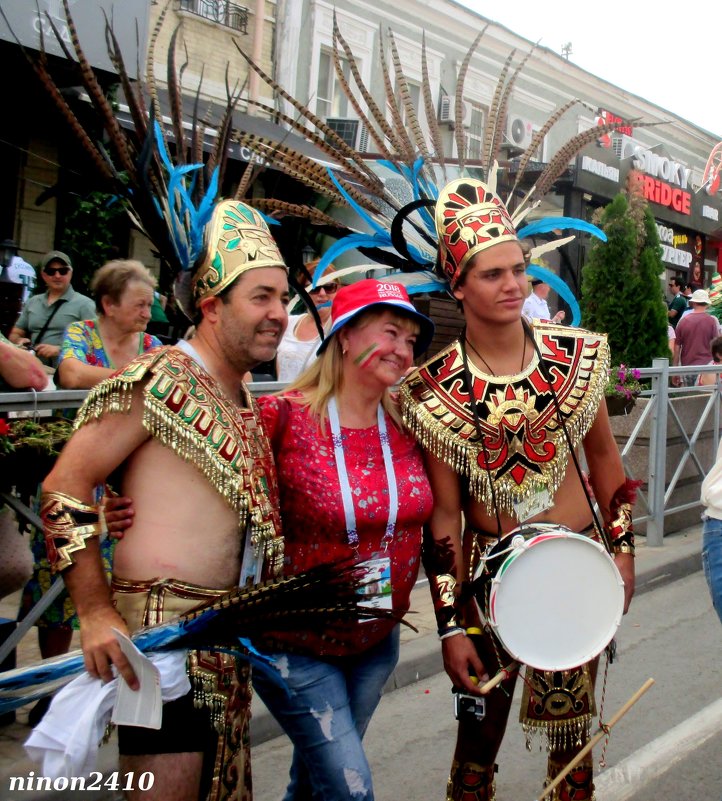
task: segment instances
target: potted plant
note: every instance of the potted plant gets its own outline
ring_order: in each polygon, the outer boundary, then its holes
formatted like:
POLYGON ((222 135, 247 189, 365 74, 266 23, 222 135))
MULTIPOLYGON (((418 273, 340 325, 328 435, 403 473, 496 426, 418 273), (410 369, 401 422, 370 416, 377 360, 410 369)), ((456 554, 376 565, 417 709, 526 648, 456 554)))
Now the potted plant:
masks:
POLYGON ((637 398, 641 392, 642 388, 640 381, 640 371, 635 368, 628 368, 624 363, 610 367, 607 382, 605 386, 605 398, 608 412, 610 416, 628 414, 634 406, 637 398))
POLYGON ((3 477, 1 490, 6 491, 14 486, 19 495, 33 495, 38 485, 50 471, 60 451, 72 432, 73 421, 63 418, 45 418, 38 420, 26 418, 8 421, 0 419, 0 471, 3 477))

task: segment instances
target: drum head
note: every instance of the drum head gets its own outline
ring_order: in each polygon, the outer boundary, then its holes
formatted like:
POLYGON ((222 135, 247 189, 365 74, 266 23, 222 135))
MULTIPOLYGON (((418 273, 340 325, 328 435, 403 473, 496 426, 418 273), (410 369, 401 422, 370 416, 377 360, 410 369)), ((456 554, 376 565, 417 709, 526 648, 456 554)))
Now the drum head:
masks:
POLYGON ((520 662, 541 670, 564 670, 579 666, 599 654, 611 640, 619 625, 623 613, 624 597, 623 581, 613 561, 601 545, 584 536, 572 533, 561 533, 536 536, 510 554, 493 579, 489 597, 489 622, 507 651, 520 662))

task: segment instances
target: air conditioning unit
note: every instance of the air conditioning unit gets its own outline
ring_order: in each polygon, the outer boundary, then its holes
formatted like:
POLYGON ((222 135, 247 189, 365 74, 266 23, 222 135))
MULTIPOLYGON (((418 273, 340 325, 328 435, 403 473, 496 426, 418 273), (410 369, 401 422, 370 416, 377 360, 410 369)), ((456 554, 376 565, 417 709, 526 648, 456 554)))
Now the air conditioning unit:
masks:
POLYGON ((357 119, 353 118, 326 118, 325 122, 337 135, 358 152, 367 152, 369 136, 366 126, 357 119))
MULTIPOLYGON (((439 123, 447 124, 453 126, 455 123, 455 98, 449 95, 441 95, 440 99, 438 119, 439 123)), ((472 105, 467 101, 462 100, 463 105, 462 126, 467 129, 471 123, 472 105)))
POLYGON ((531 142, 534 133, 534 129, 531 121, 515 115, 510 115, 507 119, 505 144, 522 149, 526 149, 531 142))

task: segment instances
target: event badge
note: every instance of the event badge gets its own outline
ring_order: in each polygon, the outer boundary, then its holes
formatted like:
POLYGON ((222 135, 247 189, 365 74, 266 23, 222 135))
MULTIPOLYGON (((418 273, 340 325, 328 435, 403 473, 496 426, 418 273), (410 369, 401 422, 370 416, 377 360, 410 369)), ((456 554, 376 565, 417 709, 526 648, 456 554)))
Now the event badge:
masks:
POLYGON ((364 570, 363 586, 359 588, 358 593, 364 598, 358 605, 378 609, 392 609, 392 594, 390 557, 386 556, 363 561, 357 566, 364 570))
POLYGON ((113 629, 121 649, 128 660, 140 684, 138 691, 131 690, 125 680, 119 677, 117 693, 111 716, 111 722, 117 725, 128 725, 153 729, 160 729, 162 720, 162 697, 159 670, 135 645, 128 637, 118 630, 113 629))
POLYGON ((518 521, 522 523, 538 515, 552 507, 553 503, 550 493, 546 487, 540 487, 528 497, 522 499, 513 503, 515 515, 518 521))

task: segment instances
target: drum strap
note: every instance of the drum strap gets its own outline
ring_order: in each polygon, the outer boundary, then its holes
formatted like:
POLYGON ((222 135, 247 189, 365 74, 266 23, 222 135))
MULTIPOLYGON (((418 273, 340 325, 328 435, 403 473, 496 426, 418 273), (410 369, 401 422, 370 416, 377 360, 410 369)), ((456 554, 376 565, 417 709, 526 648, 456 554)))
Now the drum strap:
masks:
POLYGON ((568 431, 560 406, 556 391, 554 389, 553 382, 549 374, 548 367, 544 361, 536 340, 527 329, 527 324, 522 320, 526 332, 530 338, 538 358, 540 370, 549 387, 555 407, 556 415, 564 433, 574 466, 577 472, 583 491, 591 512, 595 528, 601 533, 604 545, 608 552, 612 554, 612 544, 607 531, 600 523, 597 513, 587 488, 571 437, 568 431))

